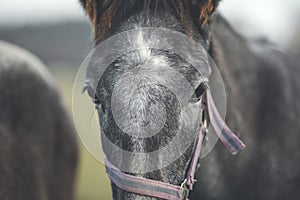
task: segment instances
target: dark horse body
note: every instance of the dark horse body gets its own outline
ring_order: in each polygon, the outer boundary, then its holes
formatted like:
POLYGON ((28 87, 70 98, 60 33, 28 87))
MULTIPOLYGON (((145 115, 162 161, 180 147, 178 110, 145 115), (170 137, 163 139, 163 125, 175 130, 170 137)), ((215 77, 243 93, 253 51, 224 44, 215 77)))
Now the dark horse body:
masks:
MULTIPOLYGON (((204 39, 199 41, 209 53, 218 67, 225 82, 228 104, 228 111, 226 120, 230 127, 239 132, 241 137, 247 145, 247 149, 236 157, 232 157, 219 142, 216 147, 207 158, 201 160, 202 165, 197 174, 197 183, 189 199, 204 199, 217 200, 236 199, 251 200, 256 199, 265 200, 299 199, 300 173, 298 168, 300 161, 300 126, 299 122, 300 116, 300 82, 299 78, 300 72, 299 64, 294 60, 276 50, 272 49, 269 45, 247 40, 234 31, 226 21, 214 11, 219 1, 204 0, 184 1, 179 0, 169 1, 94 1, 82 1, 94 28, 96 43, 100 43, 104 39, 116 33, 136 27, 134 23, 143 27, 156 26, 168 28, 182 32, 195 39, 199 35, 204 39), (147 10, 142 10, 148 5, 147 10)), ((185 175, 187 165, 191 156, 190 150, 173 164, 162 170, 145 174, 136 174, 142 177, 166 182, 177 185, 181 183, 185 175)), ((131 194, 118 188, 116 185, 112 184, 114 200, 122 199, 149 200, 154 198, 131 194)), ((124 140, 117 141, 129 149, 138 146, 134 141, 124 140)), ((108 124, 108 131, 117 135, 111 137, 118 137, 117 131, 114 131, 112 124, 108 124)), ((99 98, 100 104, 105 106, 107 102, 103 102, 103 95, 97 91, 99 98)), ((109 81, 113 82, 115 77, 112 70, 109 81)), ((142 162, 141 167, 148 163, 142 162)), ((99 111, 101 120, 102 111, 99 111)), ((151 145, 158 145, 156 142, 151 145)), ((147 150, 147 146, 142 148, 147 150)))
POLYGON ((77 161, 77 148, 73 126, 69 119, 55 85, 46 68, 35 56, 20 48, 10 44, 0 41, 0 200, 69 200, 73 199, 73 191, 75 172, 77 161))
POLYGON ((256 199, 266 200, 299 199, 300 195, 298 188, 300 184, 300 172, 298 168, 300 161, 300 126, 299 122, 300 116, 300 69, 299 62, 275 49, 271 45, 258 43, 247 40, 233 30, 230 26, 222 17, 218 16, 213 23, 212 34, 212 56, 223 76, 227 90, 228 106, 227 120, 230 127, 239 131, 247 146, 246 150, 235 157, 226 152, 221 144, 217 145, 209 157, 202 160, 202 166, 198 173, 197 190, 192 193, 191 199, 241 199, 245 200, 256 199))

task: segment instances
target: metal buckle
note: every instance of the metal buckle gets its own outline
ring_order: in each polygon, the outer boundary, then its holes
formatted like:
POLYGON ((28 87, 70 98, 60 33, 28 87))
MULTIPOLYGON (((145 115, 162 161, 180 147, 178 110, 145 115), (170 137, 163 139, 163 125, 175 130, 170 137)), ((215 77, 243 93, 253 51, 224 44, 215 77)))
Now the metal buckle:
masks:
POLYGON ((208 128, 209 124, 209 120, 208 111, 205 109, 203 112, 202 117, 203 115, 203 119, 202 123, 204 132, 204 142, 206 139, 206 137, 209 131, 208 128))
POLYGON ((183 183, 181 185, 182 190, 183 188, 184 194, 183 199, 181 200, 188 200, 188 198, 190 190, 187 185, 187 181, 189 180, 185 179, 183 183))

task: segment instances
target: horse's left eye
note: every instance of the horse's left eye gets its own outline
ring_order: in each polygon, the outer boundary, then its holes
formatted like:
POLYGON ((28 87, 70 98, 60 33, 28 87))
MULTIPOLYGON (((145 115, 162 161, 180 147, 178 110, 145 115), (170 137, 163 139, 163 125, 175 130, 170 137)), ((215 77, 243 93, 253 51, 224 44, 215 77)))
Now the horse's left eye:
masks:
POLYGON ((99 105, 100 103, 99 99, 95 96, 92 100, 95 105, 99 105))
POLYGON ((91 97, 94 104, 96 105, 100 103, 96 93, 93 88, 87 85, 88 86, 84 86, 83 90, 83 94, 84 92, 88 92, 86 93, 91 97))
POLYGON ((191 100, 192 102, 196 102, 200 101, 203 94, 207 88, 208 88, 206 83, 201 83, 196 89, 193 96, 192 96, 191 100))

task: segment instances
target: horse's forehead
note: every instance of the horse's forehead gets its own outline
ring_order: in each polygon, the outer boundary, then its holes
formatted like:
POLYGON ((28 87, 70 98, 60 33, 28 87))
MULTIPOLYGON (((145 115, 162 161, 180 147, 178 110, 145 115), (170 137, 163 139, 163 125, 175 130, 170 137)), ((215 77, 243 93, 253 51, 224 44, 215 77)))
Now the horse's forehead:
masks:
MULTIPOLYGON (((167 55, 160 52, 151 52, 151 50, 145 50, 141 51, 137 51, 128 55, 126 55, 120 58, 119 62, 113 63, 108 67, 95 87, 104 89, 111 94, 116 87, 121 87, 124 91, 130 89, 142 87, 146 86, 150 88, 154 88, 160 85, 176 91, 180 88, 184 91, 192 92, 201 82, 206 82, 206 78, 201 74, 190 64, 186 61, 181 60, 181 58, 177 58, 172 55, 167 55)), ((94 73, 90 73, 95 76, 92 80, 97 80, 100 78, 94 73)))
MULTIPOLYGON (((158 79, 162 82, 174 82, 178 79, 180 74, 186 78, 194 87, 201 82, 205 81, 205 78, 208 70, 208 55, 204 48, 199 44, 188 39, 188 37, 178 32, 165 29, 147 28, 138 28, 134 30, 127 31, 112 37, 111 41, 106 42, 105 46, 109 46, 109 49, 104 49, 107 53, 108 56, 103 56, 103 54, 95 52, 92 61, 89 66, 87 80, 99 80, 99 72, 103 74, 104 68, 108 73, 104 73, 108 78, 103 78, 114 83, 114 79, 118 80, 125 74, 129 73, 141 76, 147 77, 154 81, 158 79), (121 55, 120 57, 108 59, 106 57, 112 57, 115 55, 121 55), (195 46, 191 48, 192 44, 195 46)), ((103 49, 98 51, 102 53, 103 49)), ((98 85, 97 82, 94 87, 98 85)))

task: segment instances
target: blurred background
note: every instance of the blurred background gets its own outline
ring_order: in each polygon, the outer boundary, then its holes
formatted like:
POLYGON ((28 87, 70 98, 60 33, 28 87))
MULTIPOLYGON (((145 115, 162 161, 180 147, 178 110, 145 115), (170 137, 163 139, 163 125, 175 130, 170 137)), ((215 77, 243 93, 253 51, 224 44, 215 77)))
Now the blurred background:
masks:
MULTIPOLYGON (((92 47, 92 34, 88 21, 77 0, 0 0, 0 39, 14 43, 34 53, 47 65, 59 84, 62 93, 71 115, 72 89, 76 73, 81 63, 92 47)), ((300 56, 300 0, 288 0, 284 1, 280 0, 224 0, 220 6, 220 11, 236 30, 246 36, 252 38, 266 38, 272 43, 284 51, 300 56)), ((77 200, 107 200, 111 199, 110 185, 104 169, 103 165, 97 161, 81 146, 81 154, 76 186, 76 194, 77 200)))

